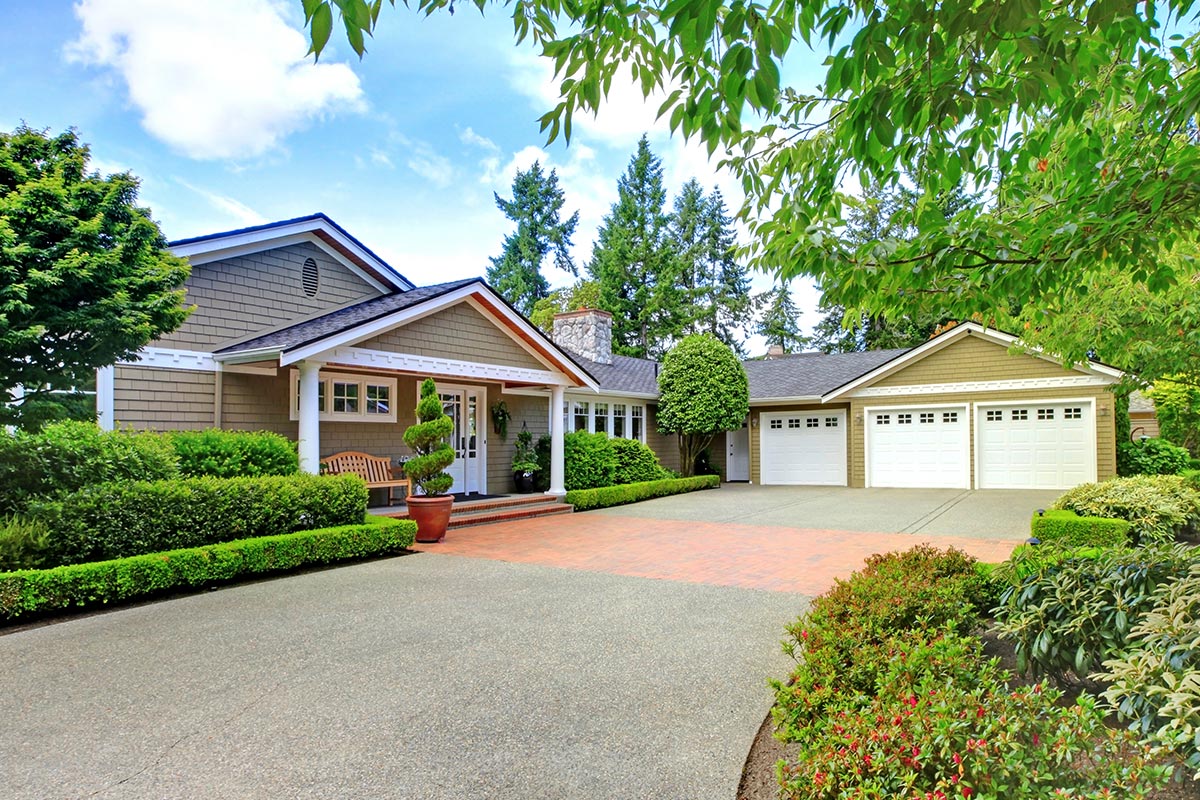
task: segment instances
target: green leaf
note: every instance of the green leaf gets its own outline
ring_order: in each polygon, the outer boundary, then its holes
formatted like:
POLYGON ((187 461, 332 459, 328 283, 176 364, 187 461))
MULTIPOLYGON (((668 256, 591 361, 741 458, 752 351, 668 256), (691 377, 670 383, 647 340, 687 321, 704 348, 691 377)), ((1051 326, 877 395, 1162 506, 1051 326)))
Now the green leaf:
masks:
POLYGON ((318 57, 324 49, 330 37, 332 29, 332 13, 330 7, 327 3, 323 3, 315 8, 310 20, 311 47, 309 53, 318 57))

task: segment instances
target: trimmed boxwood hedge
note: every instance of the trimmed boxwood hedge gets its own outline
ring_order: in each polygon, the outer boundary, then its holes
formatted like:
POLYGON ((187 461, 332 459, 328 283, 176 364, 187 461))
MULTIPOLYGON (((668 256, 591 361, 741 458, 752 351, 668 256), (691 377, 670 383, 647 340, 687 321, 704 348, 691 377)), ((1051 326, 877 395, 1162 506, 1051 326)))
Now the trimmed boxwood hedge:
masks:
POLYGON ((712 475, 687 478, 667 479, 580 490, 568 491, 565 496, 565 502, 574 506, 576 511, 582 511, 636 502, 647 499, 704 489, 719 488, 721 477, 712 475))
POLYGON ((32 512, 49 530, 47 560, 54 565, 101 561, 143 554, 362 522, 368 497, 365 483, 356 476, 283 476, 231 478, 204 477, 178 480, 110 483, 86 488, 56 501, 32 505, 32 512))
POLYGON ((1125 520, 1101 517, 1085 517, 1068 510, 1047 510, 1042 517, 1035 513, 1032 519, 1031 534, 1042 542, 1053 542, 1073 547, 1101 546, 1106 547, 1120 547, 1130 544, 1131 523, 1125 520))
POLYGON ((194 548, 140 555, 122 559, 0 574, 0 620, 9 621, 34 615, 102 606, 179 590, 227 582, 250 576, 282 572, 306 566, 401 552, 412 545, 417 525, 410 520, 372 519, 366 523, 235 541, 194 548))
POLYGON ((236 431, 217 429, 207 429, 199 431, 180 431, 167 434, 177 455, 180 474, 185 477, 232 477, 297 474, 300 469, 296 443, 279 434, 267 431, 236 431))

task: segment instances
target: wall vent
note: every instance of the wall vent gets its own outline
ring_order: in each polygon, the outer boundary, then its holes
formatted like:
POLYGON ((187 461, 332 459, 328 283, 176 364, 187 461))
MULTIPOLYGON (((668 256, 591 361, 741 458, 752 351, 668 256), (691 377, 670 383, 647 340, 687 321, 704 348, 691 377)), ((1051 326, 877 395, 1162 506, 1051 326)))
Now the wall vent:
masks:
POLYGON ((309 297, 315 296, 319 289, 319 270, 317 262, 312 258, 308 258, 304 261, 302 273, 302 284, 305 295, 309 297))

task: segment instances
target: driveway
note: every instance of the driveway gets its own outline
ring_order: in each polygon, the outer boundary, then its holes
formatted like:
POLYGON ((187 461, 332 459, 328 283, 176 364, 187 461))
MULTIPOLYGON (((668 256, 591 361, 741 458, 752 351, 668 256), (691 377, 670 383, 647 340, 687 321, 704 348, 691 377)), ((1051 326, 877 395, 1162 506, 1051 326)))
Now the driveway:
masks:
POLYGON ((728 483, 716 491, 701 491, 596 511, 452 531, 444 543, 419 546, 433 552, 641 577, 815 595, 862 565, 870 554, 905 549, 921 543, 961 549, 984 561, 999 562, 1029 536, 1029 519, 1037 508, 1048 506, 1060 492, 762 487, 728 483))
POLYGON ((802 596, 429 554, 419 554, 261 582, 72 620, 0 636, 0 720, 0 785, 10 800, 61 798, 404 798, 598 798, 734 798, 745 754, 772 699, 765 678, 786 675, 788 661, 777 647, 783 629, 806 605, 802 596))

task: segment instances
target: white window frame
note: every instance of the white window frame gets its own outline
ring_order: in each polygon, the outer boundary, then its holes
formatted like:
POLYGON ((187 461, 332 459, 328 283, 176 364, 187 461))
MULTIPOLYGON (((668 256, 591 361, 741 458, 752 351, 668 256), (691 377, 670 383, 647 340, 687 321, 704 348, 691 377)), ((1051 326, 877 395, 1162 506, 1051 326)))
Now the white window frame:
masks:
POLYGON ((588 403, 587 420, 587 432, 592 433, 596 432, 595 420, 597 404, 606 406, 605 416, 608 421, 608 430, 604 432, 611 438, 633 439, 632 432, 634 414, 632 409, 637 408, 641 409, 641 431, 637 441, 646 444, 648 412, 646 404, 621 397, 600 395, 589 395, 585 398, 577 396, 573 397, 568 395, 564 404, 564 430, 568 432, 574 431, 577 404, 588 403), (624 406, 624 436, 618 437, 613 435, 614 405, 624 406))
MULTIPOLYGON (((324 421, 364 422, 369 423, 395 423, 397 419, 397 379, 389 377, 320 371, 319 376, 324 389, 326 409, 320 413, 319 420, 324 421), (332 386, 333 382, 354 384, 358 384, 358 398, 359 410, 353 413, 347 412, 336 412, 332 410, 333 400, 332 386), (367 413, 367 386, 381 386, 387 388, 390 400, 388 414, 367 413)), ((289 370, 289 419, 295 421, 299 419, 298 399, 299 379, 299 370, 289 370)))

